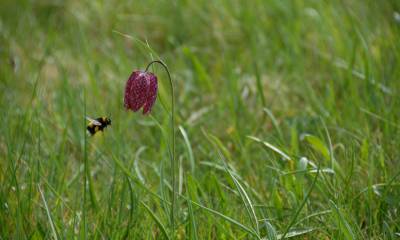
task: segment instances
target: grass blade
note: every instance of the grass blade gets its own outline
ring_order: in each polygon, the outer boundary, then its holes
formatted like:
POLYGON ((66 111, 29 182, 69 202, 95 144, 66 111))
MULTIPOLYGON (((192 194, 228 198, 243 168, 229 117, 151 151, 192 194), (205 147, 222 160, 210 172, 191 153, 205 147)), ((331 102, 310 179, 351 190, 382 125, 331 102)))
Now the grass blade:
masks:
POLYGON ((181 195, 182 198, 189 200, 187 201, 191 201, 192 204, 217 216, 231 223, 248 233, 254 236, 255 237, 259 238, 257 233, 255 232, 250 228, 242 224, 236 220, 219 212, 212 209, 204 206, 196 202, 192 201, 181 195))
POLYGON ((179 126, 179 129, 184 139, 187 150, 188 151, 189 159, 191 166, 191 172, 194 173, 195 169, 195 161, 192 149, 191 144, 188 137, 187 133, 183 127, 181 126, 179 126))
POLYGON ((300 137, 301 140, 307 142, 318 152, 327 160, 331 159, 330 158, 329 150, 322 141, 317 137, 310 134, 302 134, 300 137))
POLYGON ((207 134, 207 135, 212 143, 217 152, 220 159, 223 162, 225 171, 229 174, 235 185, 238 190, 240 196, 248 214, 248 216, 259 239, 259 231, 258 220, 254 209, 251 201, 249 197, 244 189, 237 179, 234 176, 228 168, 228 166, 224 156, 222 152, 226 149, 219 140, 218 138, 210 134, 207 134))
POLYGON ((226 165, 225 169, 228 173, 235 184, 241 197, 243 204, 245 207, 248 214, 249 218, 252 223, 253 227, 258 234, 259 232, 258 220, 252 203, 249 197, 244 189, 237 179, 234 176, 231 172, 226 165))
POLYGON ((255 141, 263 144, 263 145, 277 153, 286 160, 289 161, 291 160, 291 158, 281 150, 273 145, 256 137, 252 136, 246 136, 249 138, 255 141))
POLYGON ((144 206, 147 211, 151 216, 156 223, 159 227, 165 237, 165 238, 170 239, 170 237, 168 235, 165 227, 162 223, 154 213, 144 202, 140 201, 140 203, 144 206))
POLYGON ((278 238, 275 228, 271 225, 269 221, 266 220, 265 223, 267 230, 267 234, 266 239, 269 240, 277 240, 278 238))
POLYGON ((336 217, 339 222, 338 223, 338 227, 340 231, 341 232, 343 233, 346 239, 356 239, 356 237, 349 223, 343 215, 339 208, 337 206, 334 202, 330 200, 329 202, 330 204, 333 209, 333 213, 335 213, 336 217))
POLYGON ((309 228, 311 229, 295 230, 291 231, 286 234, 286 236, 285 236, 281 234, 277 235, 277 239, 280 240, 280 239, 296 237, 302 235, 306 234, 315 230, 314 228, 309 228))
POLYGON ((58 240, 58 234, 55 227, 54 223, 52 219, 51 213, 49 209, 43 193, 39 184, 37 185, 40 193, 41 197, 45 207, 46 213, 48 218, 52 233, 54 239, 57 240, 58 240))
POLYGON ((283 139, 283 135, 280 128, 277 120, 270 109, 266 108, 263 109, 263 110, 268 116, 271 120, 273 125, 278 132, 280 139, 283 139))
MULTIPOLYGON (((311 193, 315 185, 318 178, 320 172, 318 170, 316 175, 317 176, 315 176, 311 186, 303 200, 299 207, 292 218, 291 222, 290 223, 287 227, 284 233, 283 233, 281 238, 283 239, 288 234, 290 229, 294 224, 298 216, 306 203, 306 202, 310 196, 311 193)), ((318 168, 319 170, 319 167, 318 168)))
POLYGON ((196 240, 198 239, 197 232, 197 227, 192 204, 192 199, 191 195, 192 187, 192 182, 189 182, 187 177, 186 181, 187 195, 187 200, 186 201, 188 205, 189 218, 191 229, 190 236, 189 234, 190 239, 194 239, 196 240))

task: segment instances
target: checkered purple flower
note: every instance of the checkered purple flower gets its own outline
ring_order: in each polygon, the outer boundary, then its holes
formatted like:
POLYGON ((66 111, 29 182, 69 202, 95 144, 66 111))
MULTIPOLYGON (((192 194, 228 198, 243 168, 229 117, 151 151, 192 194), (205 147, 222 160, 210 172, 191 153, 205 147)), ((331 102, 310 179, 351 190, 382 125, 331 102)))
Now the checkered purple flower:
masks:
POLYGON ((140 71, 134 71, 130 76, 125 86, 124 103, 125 108, 131 110, 135 112, 139 110, 139 109, 143 107, 143 115, 149 114, 155 102, 157 95, 158 84, 157 77, 153 73, 145 71, 146 72, 140 71))
POLYGON ((176 188, 175 157, 175 104, 174 85, 167 65, 162 60, 152 60, 147 66, 145 71, 134 71, 130 76, 127 82, 126 82, 124 98, 124 105, 127 110, 131 110, 135 112, 142 108, 143 108, 143 114, 148 114, 151 110, 155 102, 157 96, 158 84, 157 77, 152 73, 148 71, 152 64, 158 64, 162 66, 167 74, 170 85, 171 97, 171 109, 170 113, 171 129, 170 133, 171 135, 171 144, 168 144, 169 146, 171 165, 171 171, 172 181, 171 179, 172 190, 170 214, 170 218, 172 225, 172 233, 175 233, 175 212, 180 208, 176 208, 177 190, 176 188))

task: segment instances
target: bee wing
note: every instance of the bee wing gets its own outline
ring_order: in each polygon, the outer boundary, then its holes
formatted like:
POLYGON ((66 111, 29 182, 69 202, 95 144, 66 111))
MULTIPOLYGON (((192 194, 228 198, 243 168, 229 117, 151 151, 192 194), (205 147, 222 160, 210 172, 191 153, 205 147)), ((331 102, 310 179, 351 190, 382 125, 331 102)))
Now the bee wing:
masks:
POLYGON ((86 119, 95 125, 99 126, 103 125, 98 121, 96 120, 86 116, 86 119))

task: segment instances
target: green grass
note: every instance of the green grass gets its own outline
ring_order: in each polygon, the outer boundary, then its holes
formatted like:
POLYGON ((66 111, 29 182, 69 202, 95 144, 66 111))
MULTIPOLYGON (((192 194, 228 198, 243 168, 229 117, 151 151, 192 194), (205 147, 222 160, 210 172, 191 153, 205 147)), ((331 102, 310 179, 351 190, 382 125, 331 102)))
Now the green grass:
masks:
POLYGON ((20 1, 2 0, 0 8, 0 239, 277 239, 292 237, 299 239, 398 239, 400 231, 400 2, 396 0, 306 1, 259 0, 249 1, 226 0, 168 1, 20 1), (175 211, 175 231, 170 218, 172 185, 170 171, 170 92, 167 75, 158 65, 151 68, 159 77, 160 91, 151 117, 126 111, 123 106, 124 83, 133 70, 144 69, 149 61, 158 59, 164 61, 170 69, 175 85, 177 207, 175 211), (103 134, 92 138, 85 135, 86 117, 110 116, 113 124, 103 134))

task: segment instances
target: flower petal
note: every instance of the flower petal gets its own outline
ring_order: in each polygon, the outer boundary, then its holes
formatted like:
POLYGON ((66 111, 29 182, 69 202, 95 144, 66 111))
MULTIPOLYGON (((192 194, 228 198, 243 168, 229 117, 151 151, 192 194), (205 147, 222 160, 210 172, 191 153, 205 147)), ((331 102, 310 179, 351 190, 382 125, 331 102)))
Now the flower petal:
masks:
POLYGON ((134 71, 129 78, 126 84, 125 90, 124 101, 125 108, 129 109, 136 112, 137 111, 143 106, 146 100, 146 96, 148 95, 149 84, 147 78, 148 78, 147 73, 146 73, 139 71, 134 71))
POLYGON ((149 86, 147 95, 146 100, 143 107, 143 114, 149 114, 154 104, 157 97, 158 83, 157 78, 153 73, 149 73, 149 79, 148 77, 149 82, 149 86))

